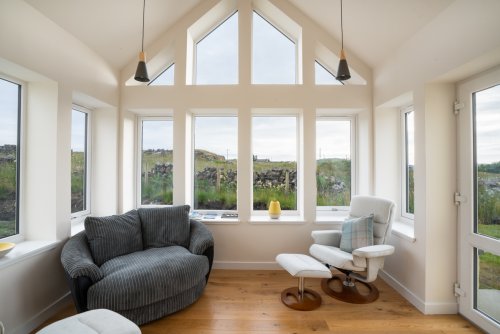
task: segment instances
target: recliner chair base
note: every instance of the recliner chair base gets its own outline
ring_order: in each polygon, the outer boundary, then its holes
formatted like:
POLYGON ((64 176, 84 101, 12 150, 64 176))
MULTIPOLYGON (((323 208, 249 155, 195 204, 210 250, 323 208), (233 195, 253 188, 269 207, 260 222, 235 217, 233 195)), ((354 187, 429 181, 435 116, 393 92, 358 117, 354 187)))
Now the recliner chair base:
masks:
POLYGON ((364 304, 373 302, 378 299, 379 295, 379 291, 374 284, 355 280, 350 282, 352 284, 345 284, 343 283, 348 282, 346 274, 334 274, 332 278, 328 279, 328 278, 323 279, 321 283, 322 290, 329 296, 342 301, 350 303, 359 304, 364 304), (361 294, 355 284, 361 284, 365 286, 368 290, 368 294, 361 294), (331 282, 340 280, 340 290, 334 290, 331 286, 331 282))

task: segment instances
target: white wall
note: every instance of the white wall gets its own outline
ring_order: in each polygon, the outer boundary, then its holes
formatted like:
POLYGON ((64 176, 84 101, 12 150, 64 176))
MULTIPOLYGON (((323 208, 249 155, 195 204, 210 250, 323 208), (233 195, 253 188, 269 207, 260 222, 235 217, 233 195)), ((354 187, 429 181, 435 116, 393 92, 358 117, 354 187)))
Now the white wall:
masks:
MULTIPOLYGON (((414 226, 415 242, 393 235, 390 242, 397 248, 395 254, 387 259, 383 276, 389 282, 424 313, 457 313, 457 306, 452 287, 457 278, 457 234, 456 209, 453 202, 453 194, 456 189, 456 161, 455 120, 452 112, 455 95, 455 82, 499 63, 500 35, 500 22, 497 14, 500 10, 500 2, 492 0, 473 1, 457 0, 411 38, 380 67, 374 70, 375 138, 375 194, 396 196, 394 181, 386 181, 391 176, 384 163, 385 150, 399 154, 393 142, 399 140, 396 120, 397 108, 392 110, 386 106, 390 101, 410 92, 415 111, 415 215, 414 226)), ((397 170, 399 162, 394 162, 394 158, 389 160, 389 169, 397 170)), ((399 106, 404 106, 406 102, 400 102, 399 106)))
POLYGON ((62 244, 70 234, 70 179, 71 106, 74 101, 93 109, 97 107, 94 140, 102 144, 95 147, 94 182, 95 196, 93 205, 98 213, 115 213, 117 206, 117 183, 116 168, 117 162, 118 102, 117 73, 90 49, 23 1, 0 1, 0 73, 25 82, 26 104, 21 192, 21 230, 27 240, 55 240, 57 245, 36 255, 7 263, 4 258, 0 264, 0 293, 2 304, 0 308, 0 321, 4 322, 8 333, 27 333, 49 316, 58 302, 68 294, 69 290, 63 274, 59 258, 62 244))
POLYGON ((371 109, 372 103, 371 70, 353 55, 349 58, 351 70, 359 73, 368 81, 368 85, 324 86, 314 86, 314 61, 319 56, 316 52, 316 45, 320 44, 331 50, 332 55, 338 53, 339 43, 301 12, 290 4, 282 1, 256 2, 260 10, 286 14, 302 28, 303 62, 302 85, 251 85, 251 29, 252 1, 227 1, 216 6, 217 1, 204 1, 146 49, 153 67, 148 68, 152 77, 164 66, 173 61, 176 65, 175 86, 142 86, 129 81, 137 62, 132 62, 122 70, 121 111, 122 145, 121 170, 122 175, 121 212, 135 207, 136 199, 135 191, 136 177, 135 168, 136 122, 135 115, 158 115, 158 109, 173 113, 174 124, 174 204, 190 203, 190 183, 190 110, 203 108, 236 110, 239 118, 238 197, 238 210, 240 222, 234 225, 208 225, 215 238, 215 262, 218 267, 261 268, 275 267, 275 256, 282 252, 306 253, 311 243, 310 230, 329 228, 332 226, 315 224, 315 181, 315 122, 317 112, 357 116, 358 164, 358 193, 370 193, 372 188, 372 140, 371 109), (304 160, 303 169, 303 181, 305 185, 303 209, 304 223, 272 225, 250 223, 252 186, 250 125, 252 112, 260 108, 283 109, 298 111, 301 115, 304 160), (217 13, 226 13, 234 5, 239 12, 239 85, 205 86, 187 85, 186 71, 189 42, 186 37, 189 28, 193 35, 202 23, 210 22, 217 23, 217 13), (158 58, 163 58, 164 64, 159 63, 158 58), (166 60, 166 54, 174 58, 166 60))

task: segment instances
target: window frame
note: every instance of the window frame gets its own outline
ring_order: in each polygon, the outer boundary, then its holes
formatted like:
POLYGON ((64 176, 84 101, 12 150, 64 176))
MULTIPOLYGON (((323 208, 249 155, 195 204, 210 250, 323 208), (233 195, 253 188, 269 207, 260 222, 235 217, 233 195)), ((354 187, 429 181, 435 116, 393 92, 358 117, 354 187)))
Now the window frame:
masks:
POLYGON ((239 13, 237 9, 232 11, 219 22, 213 26, 213 28, 209 29, 197 39, 193 41, 193 48, 192 85, 205 86, 236 85, 240 85, 239 60, 239 47, 240 43, 239 36, 239 13), (238 43, 237 48, 238 52, 237 57, 236 82, 237 83, 229 83, 217 84, 211 83, 199 84, 197 81, 197 72, 198 67, 197 63, 198 59, 198 44, 211 34, 236 14, 238 14, 238 29, 237 33, 238 43))
POLYGON ((76 111, 86 114, 85 145, 85 200, 86 205, 84 210, 72 213, 71 214, 71 221, 76 223, 80 221, 80 219, 87 216, 91 214, 91 192, 92 158, 92 136, 91 123, 92 117, 91 115, 92 111, 88 108, 79 105, 73 104, 71 111, 75 110, 76 111))
MULTIPOLYGON (((167 116, 137 116, 137 145, 136 152, 137 156, 136 175, 136 207, 139 208, 169 207, 174 205, 174 203, 170 204, 142 204, 142 184, 141 180, 142 174, 142 148, 143 138, 142 121, 171 121, 174 126, 174 116, 169 115, 167 116)), ((174 135, 173 131, 174 127, 172 126, 172 152, 175 149, 173 141, 174 139, 174 135)), ((173 160, 172 162, 174 165, 174 156, 172 156, 173 160)), ((174 189, 171 190, 174 192, 174 189)))
POLYGON ((406 115, 414 111, 414 107, 411 105, 400 109, 401 127, 401 185, 400 189, 401 193, 401 220, 408 223, 412 223, 414 220, 414 214, 408 212, 408 194, 409 188, 407 171, 408 163, 408 141, 407 120, 406 115))
POLYGON ((17 161, 16 166, 16 209, 15 234, 0 239, 3 242, 20 242, 24 241, 24 234, 25 228, 23 220, 23 213, 22 209, 24 201, 24 194, 23 189, 25 189, 24 175, 25 167, 25 135, 24 131, 25 127, 26 112, 27 84, 23 81, 3 74, 0 74, 0 79, 10 82, 19 86, 18 91, 17 132, 17 138, 16 157, 17 161))
MULTIPOLYGON (((250 137, 251 149, 251 155, 254 156, 253 143, 253 121, 254 117, 294 117, 296 126, 295 134, 296 138, 296 160, 297 167, 296 178, 297 176, 296 185, 296 210, 287 210, 281 209, 281 216, 290 217, 303 217, 304 213, 304 207, 303 200, 304 196, 303 171, 304 167, 303 162, 303 112, 298 112, 282 111, 278 109, 277 111, 273 112, 267 110, 263 112, 261 111, 253 111, 251 114, 250 137)), ((252 156, 250 170, 252 179, 250 189, 250 213, 251 217, 257 217, 268 216, 268 210, 254 210, 254 185, 253 181, 254 169, 254 162, 252 156)))
MULTIPOLYGON (((356 195, 357 183, 356 174, 357 166, 356 151, 357 153, 356 130, 356 116, 317 116, 315 121, 315 130, 316 128, 317 122, 324 121, 350 121, 350 144, 351 166, 351 198, 356 195)), ((350 206, 318 206, 316 202, 316 214, 319 216, 345 216, 346 212, 350 211, 350 206)), ((315 179, 316 181, 317 160, 316 158, 315 163, 315 179)), ((316 129, 315 132, 315 143, 316 143, 317 134, 316 129)), ((317 198, 317 186, 316 188, 315 198, 317 198)), ((315 144, 315 150, 318 148, 315 144)))
MULTIPOLYGON (((237 121, 236 131, 237 129, 237 142, 238 140, 237 148, 239 149, 240 132, 238 115, 237 111, 223 109, 219 111, 209 110, 211 111, 203 111, 199 110, 191 112, 190 118, 191 126, 191 144, 189 156, 191 161, 190 167, 190 177, 191 183, 188 196, 191 202, 192 210, 197 212, 202 216, 209 213, 215 213, 218 215, 224 213, 238 213, 238 190, 239 184, 237 178, 236 195, 236 210, 231 210, 217 209, 213 210, 205 209, 194 209, 195 197, 195 121, 196 117, 235 117, 237 121)), ((239 174, 240 160, 238 151, 237 156, 237 166, 236 170, 239 174)))

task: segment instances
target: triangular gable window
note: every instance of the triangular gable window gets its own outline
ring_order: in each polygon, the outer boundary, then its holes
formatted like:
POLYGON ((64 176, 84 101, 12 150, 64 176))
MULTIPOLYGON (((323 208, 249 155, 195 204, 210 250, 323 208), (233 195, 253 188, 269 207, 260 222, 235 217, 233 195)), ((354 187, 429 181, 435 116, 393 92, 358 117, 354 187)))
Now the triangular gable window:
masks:
POLYGON ((148 85, 152 86, 173 85, 174 85, 174 78, 175 64, 172 64, 148 84, 148 85))
POLYGON ((343 85, 343 83, 337 80, 335 76, 321 64, 317 61, 315 61, 315 84, 318 85, 343 85))
POLYGON ((195 51, 196 55, 195 78, 195 83, 198 85, 223 84, 238 84, 238 13, 236 12, 213 30, 196 44, 195 51))
POLYGON ((252 84, 296 84, 297 78, 296 70, 297 66, 297 58, 296 43, 259 14, 253 11, 252 52, 252 84))

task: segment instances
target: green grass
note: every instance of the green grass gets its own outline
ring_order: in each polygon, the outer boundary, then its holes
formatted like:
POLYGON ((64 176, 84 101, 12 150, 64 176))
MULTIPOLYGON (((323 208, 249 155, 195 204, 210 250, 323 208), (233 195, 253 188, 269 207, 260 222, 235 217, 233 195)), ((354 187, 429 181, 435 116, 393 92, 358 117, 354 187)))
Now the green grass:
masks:
POLYGON ((76 152, 72 151, 71 154, 71 213, 82 211, 85 209, 85 182, 86 184, 85 175, 85 157, 84 152, 76 152))
POLYGON ((498 239, 500 239, 500 225, 498 224, 490 225, 478 224, 478 233, 488 236, 498 239))
POLYGON ((500 290, 500 256, 498 256, 488 252, 485 252, 479 255, 479 289, 495 289, 500 290))
POLYGON ((350 206, 351 190, 351 161, 344 159, 335 159, 322 159, 317 161, 316 179, 317 183, 317 206, 350 206), (342 188, 337 188, 342 184, 342 188))
POLYGON ((16 190, 16 162, 2 162, 0 165, 0 200, 4 200, 8 199, 15 198, 16 190))
MULTIPOLYGON (((350 161, 343 159, 323 159, 318 162, 318 193, 317 200, 319 206, 349 206, 351 196, 350 191, 351 186, 350 177, 350 161), (332 180, 343 185, 343 190, 334 190, 332 180)), ((195 198, 194 209, 210 209, 235 210, 237 205, 236 184, 228 184, 223 176, 218 183, 215 178, 209 182, 202 180, 195 180, 195 198)), ((172 192, 172 175, 158 175, 145 177, 143 174, 142 183, 142 203, 147 204, 171 204, 172 192)), ((252 207, 256 210, 266 210, 270 199, 279 199, 282 210, 297 210, 297 195, 295 189, 286 191, 286 187, 255 187, 253 193, 254 202, 252 207)), ((222 175, 231 171, 237 174, 237 160, 226 160, 222 157, 207 151, 197 151, 194 167, 196 173, 209 169, 217 169, 222 175)), ((143 171, 152 171, 156 164, 172 164, 172 151, 154 150, 143 151, 142 166, 143 171)), ((253 173, 263 173, 269 170, 278 169, 296 170, 297 166, 296 162, 277 162, 253 161, 253 173)))
POLYGON ((13 235, 16 233, 15 222, 16 221, 0 221, 0 239, 6 237, 13 235))

